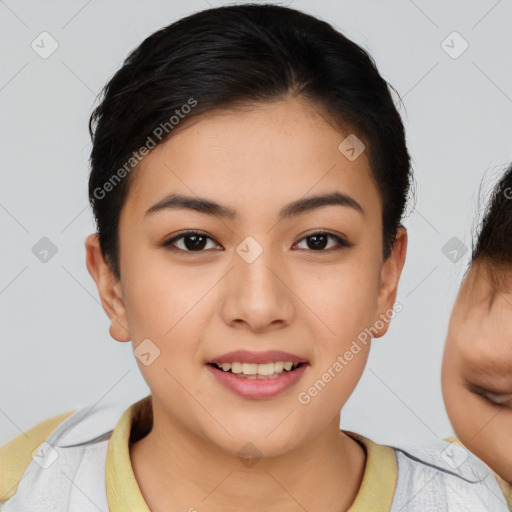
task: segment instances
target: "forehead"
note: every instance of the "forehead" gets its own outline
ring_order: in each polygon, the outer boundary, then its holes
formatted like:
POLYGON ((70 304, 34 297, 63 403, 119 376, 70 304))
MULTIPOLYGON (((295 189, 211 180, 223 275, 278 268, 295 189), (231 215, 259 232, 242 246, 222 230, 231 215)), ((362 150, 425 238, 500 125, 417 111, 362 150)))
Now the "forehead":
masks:
POLYGON ((453 316, 450 323, 450 335, 457 338, 460 346, 464 348, 463 357, 469 373, 480 378, 495 381, 503 379, 512 381, 512 289, 497 290, 486 272, 472 270, 462 287, 456 303, 453 316))
POLYGON ((512 363, 510 359, 494 358, 488 358, 477 361, 473 357, 468 365, 464 365, 462 374, 466 383, 498 394, 508 394, 512 392, 512 363))
POLYGON ((216 110, 192 119, 190 123, 185 122, 170 138, 150 152, 135 169, 127 200, 146 204, 165 193, 180 191, 187 194, 213 198, 225 204, 239 203, 240 209, 245 206, 264 210, 275 203, 280 205, 290 199, 336 190, 352 196, 357 202, 367 204, 366 209, 380 213, 382 204, 379 192, 374 182, 366 149, 356 159, 350 159, 338 147, 351 134, 342 132, 327 122, 322 112, 309 103, 299 99, 289 99, 240 110, 216 110))

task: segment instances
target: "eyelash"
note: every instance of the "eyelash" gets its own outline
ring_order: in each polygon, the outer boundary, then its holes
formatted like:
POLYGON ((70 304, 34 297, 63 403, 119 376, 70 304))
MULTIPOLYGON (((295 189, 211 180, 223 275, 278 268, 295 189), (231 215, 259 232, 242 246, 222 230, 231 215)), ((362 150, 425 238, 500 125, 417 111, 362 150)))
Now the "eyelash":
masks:
MULTIPOLYGON (((201 235, 211 240, 215 240, 205 233, 198 231, 185 231, 163 242, 163 246, 168 248, 172 251, 194 253, 207 252, 204 250, 194 251, 177 248, 172 245, 177 241, 188 236, 197 235, 201 235)), ((332 233, 324 231, 316 231, 305 235, 305 236, 298 241, 299 243, 308 238, 318 235, 326 235, 336 240, 339 245, 333 249, 335 250, 341 250, 341 249, 350 247, 354 244, 348 242, 342 238, 332 233)), ((326 252, 330 252, 333 248, 321 249, 316 251, 309 249, 310 252, 315 252, 319 253, 326 252)))
POLYGON ((478 396, 483 399, 488 403, 497 406, 501 406, 508 407, 512 408, 512 394, 499 394, 488 391, 478 389, 474 389, 472 392, 478 396))
POLYGON ((497 395, 493 393, 491 394, 487 394, 484 398, 489 402, 494 405, 508 407, 512 407, 512 399, 511 395, 497 395), (497 397, 494 400, 493 397, 497 397))

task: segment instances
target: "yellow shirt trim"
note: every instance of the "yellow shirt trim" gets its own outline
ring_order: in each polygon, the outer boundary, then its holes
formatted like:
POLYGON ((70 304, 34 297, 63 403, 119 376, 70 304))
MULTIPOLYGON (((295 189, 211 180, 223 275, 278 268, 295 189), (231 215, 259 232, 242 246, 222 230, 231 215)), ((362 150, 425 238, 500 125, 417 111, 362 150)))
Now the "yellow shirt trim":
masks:
POLYGON ((51 418, 39 423, 24 433, 15 438, 0 448, 0 503, 5 501, 13 496, 17 491, 18 485, 21 479, 32 459, 32 455, 56 428, 61 423, 75 411, 73 410, 51 418))
POLYGON ((390 511, 394 497, 398 475, 397 463, 394 449, 388 446, 379 445, 364 437, 350 432, 344 432, 348 435, 361 442, 364 446, 367 456, 366 466, 360 489, 354 502, 348 512, 364 512, 370 510, 378 510, 384 512, 390 511))
POLYGON ((108 505, 111 512, 151 512, 143 497, 133 472, 129 451, 129 441, 131 429, 135 412, 141 403, 150 399, 151 395, 140 400, 132 405, 124 412, 114 430, 109 441, 106 459, 106 489, 108 505))
MULTIPOLYGON (((143 497, 133 472, 129 451, 130 434, 135 414, 150 400, 151 394, 129 407, 123 414, 113 432, 109 442, 106 461, 106 483, 108 504, 111 512, 151 512, 143 497)), ((370 510, 379 510, 379 512, 389 512, 392 504, 398 475, 395 453, 392 447, 379 445, 364 437, 350 432, 345 433, 363 445, 367 454, 366 466, 361 486, 354 502, 348 512, 366 512, 370 510)))

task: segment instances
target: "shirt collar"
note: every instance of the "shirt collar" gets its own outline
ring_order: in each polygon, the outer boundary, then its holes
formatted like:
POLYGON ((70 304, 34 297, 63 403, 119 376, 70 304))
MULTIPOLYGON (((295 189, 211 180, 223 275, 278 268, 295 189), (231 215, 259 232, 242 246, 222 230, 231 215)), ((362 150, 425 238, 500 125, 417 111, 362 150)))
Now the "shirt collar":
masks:
POLYGON ((151 512, 143 497, 133 472, 129 451, 130 443, 130 436, 135 419, 139 416, 140 411, 151 402, 151 394, 135 403, 125 410, 112 433, 107 450, 106 463, 106 489, 108 505, 111 512, 124 512, 128 510, 134 512, 151 512))
MULTIPOLYGON (((133 472, 129 451, 130 443, 130 436, 136 428, 140 431, 147 430, 147 417, 146 425, 141 428, 140 424, 145 422, 142 412, 150 410, 151 402, 151 394, 135 403, 125 410, 112 433, 108 447, 106 461, 106 487, 109 509, 113 512, 124 512, 128 510, 135 512, 151 512, 143 497, 133 472)), ((350 432, 344 432, 363 446, 367 456, 366 465, 361 486, 354 502, 348 512, 363 512, 369 510, 390 511, 395 491, 397 476, 397 466, 395 454, 393 447, 380 445, 360 435, 350 432)))

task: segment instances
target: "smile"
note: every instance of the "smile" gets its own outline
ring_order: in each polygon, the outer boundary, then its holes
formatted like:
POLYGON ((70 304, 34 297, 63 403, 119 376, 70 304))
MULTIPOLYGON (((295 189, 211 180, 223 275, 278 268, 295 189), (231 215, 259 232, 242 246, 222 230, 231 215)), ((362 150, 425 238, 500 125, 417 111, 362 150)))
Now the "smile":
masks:
POLYGON ((268 379, 277 378, 280 374, 294 370, 303 363, 295 362, 289 362, 278 361, 261 364, 236 362, 230 363, 224 363, 220 364, 212 363, 217 368, 225 372, 229 372, 241 378, 254 379, 268 379))
POLYGON ((282 393, 297 383, 309 364, 303 362, 278 361, 261 364, 236 362, 218 364, 209 362, 206 366, 213 374, 216 380, 226 388, 240 396, 251 399, 266 399, 274 397, 282 393))

